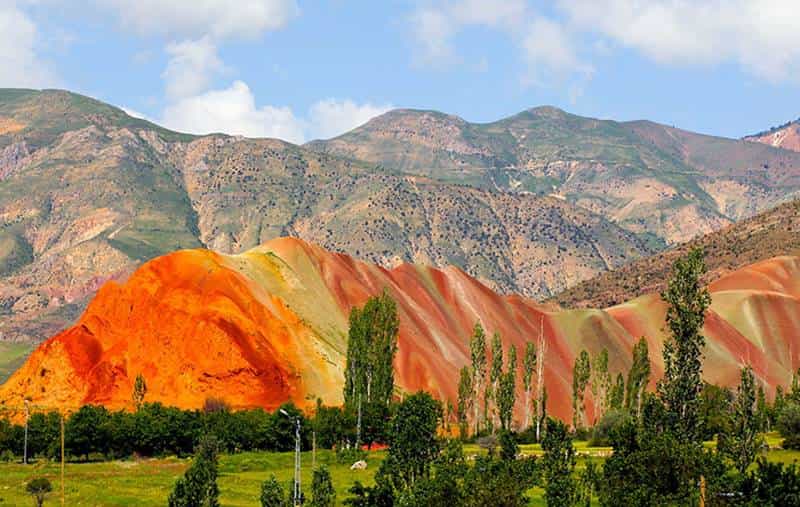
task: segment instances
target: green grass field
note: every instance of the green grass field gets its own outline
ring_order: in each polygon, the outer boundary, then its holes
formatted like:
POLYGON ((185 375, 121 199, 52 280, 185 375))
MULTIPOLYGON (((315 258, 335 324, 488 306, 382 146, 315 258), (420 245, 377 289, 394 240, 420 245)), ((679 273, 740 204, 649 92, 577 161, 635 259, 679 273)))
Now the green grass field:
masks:
MULTIPOLYGON (((65 471, 65 483, 66 505, 97 506, 164 506, 173 484, 190 463, 189 459, 169 458, 88 463, 67 463, 65 471)), ((248 452, 234 455, 224 455, 220 457, 219 485, 222 506, 259 506, 260 483, 273 474, 289 490, 293 473, 293 453, 248 452)), ((0 464, 0 505, 31 505, 33 500, 25 494, 25 484, 34 477, 45 476, 51 480, 54 490, 44 505, 60 505, 60 463, 39 462, 25 466, 18 464, 0 464)), ((363 471, 351 471, 348 464, 338 464, 332 451, 318 451, 316 464, 328 466, 336 489, 338 503, 348 496, 347 491, 356 480, 368 485, 373 483, 373 476, 386 453, 373 451, 368 458, 368 469, 363 471)), ((583 442, 574 442, 579 457, 577 469, 581 471, 587 459, 600 461, 610 452, 610 448, 590 448, 583 442)), ((771 450, 767 456, 771 460, 787 463, 800 460, 800 451, 771 450)), ((311 452, 303 453, 302 481, 307 495, 311 482, 311 452)), ((545 506, 542 488, 535 488, 528 493, 532 506, 545 506)), ((520 450, 526 455, 541 455, 541 447, 537 445, 523 445, 520 450)), ((468 457, 483 452, 477 446, 467 445, 463 450, 468 457)), ((771 445, 778 439, 772 435, 767 439, 771 445)))

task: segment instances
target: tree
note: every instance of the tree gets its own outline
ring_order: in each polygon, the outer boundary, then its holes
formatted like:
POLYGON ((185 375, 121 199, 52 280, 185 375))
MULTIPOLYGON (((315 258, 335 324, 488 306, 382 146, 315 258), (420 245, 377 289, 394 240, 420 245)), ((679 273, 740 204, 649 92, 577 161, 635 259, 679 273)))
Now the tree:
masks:
POLYGON ((135 379, 132 396, 132 400, 137 411, 141 407, 144 401, 147 391, 147 386, 143 376, 140 372, 135 379))
POLYGON ((463 439, 467 437, 468 429, 468 416, 473 398, 473 393, 472 378, 470 370, 466 365, 460 371, 460 377, 458 387, 458 400, 456 409, 456 413, 459 426, 460 437, 463 439))
POLYGON ((719 434, 719 448, 722 453, 732 460, 740 474, 744 474, 746 470, 752 463, 763 444, 763 440, 759 433, 759 422, 756 410, 756 401, 755 378, 752 370, 749 366, 742 369, 740 383, 734 403, 730 431, 719 434))
POLYGON ((43 477, 39 477, 28 482, 26 486, 26 491, 33 497, 35 502, 38 507, 42 507, 47 496, 52 490, 52 485, 48 479, 43 477))
POLYGON ((641 415, 641 410, 643 395, 648 384, 651 371, 647 342, 643 336, 634 347, 632 355, 632 365, 629 371, 627 381, 625 397, 625 407, 634 414, 638 419, 641 415))
POLYGON ((709 292, 701 282, 701 277, 706 271, 703 250, 695 248, 684 257, 676 261, 673 267, 673 273, 666 290, 662 294, 662 298, 667 304, 666 320, 669 336, 664 346, 664 376, 658 387, 660 396, 665 405, 667 416, 679 439, 689 441, 698 441, 700 437, 700 420, 698 412, 699 400, 702 387, 702 363, 705 340, 701 332, 704 323, 705 313, 711 302, 709 292))
POLYGON ((515 404, 516 388, 516 348, 512 345, 509 352, 509 361, 507 367, 507 371, 501 375, 498 387, 497 400, 497 405, 501 428, 505 431, 510 431, 513 415, 513 409, 515 404))
POLYGON ((566 425, 557 419, 549 418, 542 446, 544 452, 543 461, 545 485, 545 499, 549 507, 572 507, 576 493, 576 484, 572 475, 576 464, 575 452, 572 445, 566 425))
POLYGON ((523 385, 525 393, 525 416, 523 429, 528 429, 531 425, 531 415, 534 374, 536 369, 537 358, 536 351, 536 345, 532 342, 527 342, 525 349, 523 361, 523 385))
POLYGON ((478 321, 474 327, 473 333, 470 342, 470 351, 472 368, 471 372, 472 376, 472 385, 474 390, 474 394, 472 402, 474 413, 475 434, 479 434, 481 427, 480 412, 481 396, 484 391, 485 380, 487 364, 486 337, 482 327, 478 321))
POLYGON ((546 389, 544 383, 544 366, 546 354, 546 344, 544 332, 544 315, 540 316, 540 329, 537 348, 539 355, 537 363, 536 383, 535 386, 537 393, 534 403, 534 411, 537 415, 536 420, 536 438, 537 442, 541 440, 541 429, 543 424, 546 419, 546 389))
MULTIPOLYGON (((370 298, 362 308, 354 307, 350 313, 348 337, 348 345, 345 372, 344 397, 347 412, 357 414, 357 441, 361 438, 361 423, 364 404, 374 404, 388 409, 394 389, 394 375, 393 362, 397 349, 399 326, 396 304, 386 290, 379 296, 370 298)), ((374 409, 371 413, 382 413, 381 409, 374 409)), ((373 424, 381 422, 373 420, 373 424)))
POLYGON ((65 444, 70 453, 79 456, 83 456, 87 461, 90 453, 97 452, 104 454, 108 452, 111 437, 109 424, 110 416, 106 408, 101 406, 85 405, 71 415, 65 426, 65 444))
POLYGON ((771 417, 769 405, 767 401, 763 385, 759 385, 757 392, 756 410, 759 423, 759 430, 765 432, 769 432, 771 428, 771 417))
POLYGON ((699 408, 698 410, 701 423, 701 435, 703 440, 713 440, 717 435, 729 431, 730 418, 731 410, 734 399, 734 394, 730 389, 712 384, 705 383, 701 392, 699 408))
POLYGON ((591 360, 591 390, 593 397, 594 405, 593 403, 594 412, 593 416, 595 422, 601 418, 604 412, 607 410, 609 401, 608 398, 611 387, 611 376, 608 369, 608 350, 604 348, 591 360))
POLYGON ((495 332, 492 337, 491 350, 490 387, 487 389, 485 397, 485 406, 484 410, 487 415, 487 420, 491 422, 492 432, 494 432, 499 414, 497 412, 497 403, 498 386, 503 370, 503 351, 501 338, 499 333, 495 332))
POLYGON ((577 430, 585 425, 584 400, 585 390, 590 378, 591 372, 590 358, 587 350, 582 350, 575 361, 573 369, 573 382, 572 386, 573 390, 573 428, 577 430))
POLYGON ((624 404, 625 388, 625 381, 622 373, 618 373, 616 379, 615 383, 611 390, 609 398, 609 409, 612 410, 618 411, 622 409, 624 404))
POLYGON ((312 488, 312 498, 310 504, 311 507, 334 507, 336 495, 332 482, 330 474, 327 468, 323 466, 313 471, 312 488))
POLYGON ((431 464, 439 454, 440 443, 437 437, 437 430, 442 417, 441 404, 428 393, 418 392, 408 397, 399 404, 390 426, 388 455, 382 465, 386 475, 390 477, 395 489, 401 491, 412 487, 417 480, 429 478, 431 464))
POLYGON ((219 507, 219 492, 216 480, 217 479, 218 443, 215 437, 206 436, 200 441, 195 458, 192 464, 182 477, 177 480, 168 500, 169 507, 219 507))
POLYGON ((792 401, 788 401, 783 404, 780 412, 777 418, 776 425, 777 430, 784 439, 782 446, 785 449, 800 449, 800 405, 792 401))
POLYGON ((281 486, 273 475, 267 480, 262 483, 261 488, 260 499, 261 507, 288 507, 290 503, 287 499, 287 495, 285 491, 281 486))

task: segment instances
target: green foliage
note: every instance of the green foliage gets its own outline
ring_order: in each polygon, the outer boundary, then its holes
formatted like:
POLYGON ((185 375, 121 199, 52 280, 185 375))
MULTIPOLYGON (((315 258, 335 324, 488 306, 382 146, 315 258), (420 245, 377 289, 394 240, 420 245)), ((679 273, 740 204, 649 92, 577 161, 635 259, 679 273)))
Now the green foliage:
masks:
POLYGON ((589 442, 589 446, 607 446, 611 445, 612 434, 619 429, 622 425, 627 424, 631 421, 631 416, 627 411, 621 410, 611 410, 606 413, 603 416, 593 428, 592 436, 589 442))
POLYGON ((399 326, 396 304, 386 290, 379 296, 370 298, 362 308, 355 307, 351 310, 349 324, 347 356, 345 372, 344 397, 346 411, 351 414, 356 414, 358 437, 364 438, 369 442, 384 435, 386 416, 394 389, 394 373, 393 362, 397 349, 397 341, 399 326), (364 417, 365 405, 373 418, 369 420, 372 427, 369 435, 361 434, 361 422, 364 417))
POLYGON ((590 372, 590 384, 594 402, 594 421, 596 422, 608 408, 609 402, 609 396, 612 386, 612 382, 611 375, 608 369, 608 350, 604 347, 597 355, 592 358, 590 372))
POLYGON ((761 457, 757 462, 756 468, 742 481, 741 490, 743 500, 742 505, 755 507, 766 506, 789 506, 800 505, 800 471, 795 463, 785 466, 780 463, 771 463, 761 457))
MULTIPOLYGON (((699 494, 698 481, 706 467, 706 457, 701 446, 678 439, 672 432, 659 430, 656 426, 639 430, 634 420, 627 420, 612 432, 611 442, 615 451, 605 462, 601 479, 598 484, 598 494, 601 505, 640 507, 695 504, 699 494)), ((647 421, 650 415, 657 417, 663 414, 664 408, 653 407, 652 403, 661 404, 654 397, 648 397, 645 403, 643 420, 647 421)))
POLYGON ((43 477, 33 479, 27 483, 26 488, 27 493, 33 497, 35 502, 38 507, 42 506, 46 497, 52 490, 52 485, 48 479, 43 477))
POLYGON ((571 507, 576 497, 576 485, 573 473, 576 463, 575 452, 566 425, 557 419, 548 418, 545 435, 542 444, 542 449, 544 450, 543 467, 545 486, 545 496, 548 506, 555 507, 571 507))
POLYGON ((781 411, 777 419, 776 427, 780 434, 784 439, 782 447, 786 449, 791 449, 800 450, 800 405, 794 402, 790 401, 783 404, 781 411))
POLYGON ((712 384, 705 383, 701 392, 699 408, 698 407, 701 424, 701 433, 703 440, 713 440, 717 435, 722 434, 728 431, 730 423, 730 415, 734 397, 733 393, 730 389, 712 384))
POLYGON ((707 288, 702 284, 701 277, 706 271, 703 250, 693 249, 684 257, 676 261, 667 288, 662 294, 662 299, 668 304, 666 318, 669 337, 664 346, 664 376, 659 385, 659 394, 664 403, 669 424, 674 427, 678 439, 697 443, 701 438, 701 423, 699 415, 700 395, 703 383, 701 378, 703 351, 705 340, 701 333, 706 311, 711 301, 707 288))
POLYGON ((431 464, 439 454, 440 443, 436 433, 442 417, 442 405, 427 393, 419 392, 408 397, 400 403, 390 425, 388 457, 383 463, 383 467, 394 488, 401 491, 412 487, 417 480, 429 478, 431 464))
POLYGON ((261 507, 289 507, 290 503, 288 500, 287 493, 277 480, 273 474, 269 479, 265 480, 261 485, 260 500, 261 507))
POLYGON ((217 484, 218 448, 218 443, 215 437, 204 437, 200 442, 193 463, 183 476, 176 481, 173 491, 170 495, 168 501, 169 507, 219 507, 219 492, 217 484))
POLYGON ((327 468, 323 466, 313 471, 312 486, 312 498, 310 504, 311 507, 334 507, 336 495, 333 485, 330 474, 327 468))
POLYGON ((512 345, 510 350, 507 371, 500 376, 496 398, 497 407, 502 430, 511 430, 511 426, 513 415, 513 410, 516 400, 516 348, 512 345))
POLYGON ((112 429, 110 425, 110 416, 106 408, 101 406, 86 405, 70 416, 65 426, 65 446, 69 453, 78 456, 83 456, 87 461, 90 453, 108 453, 112 429))
POLYGON ((537 353, 535 344, 530 341, 526 343, 523 361, 523 385, 525 393, 525 417, 523 429, 528 428, 531 424, 532 395, 534 388, 534 374, 536 370, 537 362, 537 353))
POLYGON ((28 455, 45 457, 50 459, 54 459, 60 454, 60 414, 55 411, 44 413, 35 413, 30 416, 28 423, 28 455))
POLYGON ((590 356, 586 350, 582 350, 575 361, 573 369, 572 397, 573 411, 573 428, 577 429, 583 427, 585 424, 584 399, 586 387, 590 379, 591 371, 590 356))
POLYGON ((468 434, 468 423, 469 411, 471 407, 473 399, 473 389, 471 373, 469 367, 465 366, 460 371, 458 390, 458 399, 456 409, 456 414, 459 427, 459 432, 462 439, 466 438, 468 434))
POLYGON ((519 448, 513 433, 507 430, 504 430, 500 432, 498 440, 500 445, 500 459, 511 461, 515 460, 519 452, 519 448))
POLYGON ((487 364, 486 337, 483 329, 478 321, 475 325, 469 345, 470 349, 472 384, 474 392, 472 402, 474 413, 475 436, 479 433, 481 429, 480 413, 481 397, 484 390, 484 386, 487 364))
POLYGON ((345 442, 350 441, 354 441, 355 435, 353 429, 356 423, 352 418, 352 414, 348 414, 340 407, 330 407, 322 405, 321 399, 318 399, 315 414, 312 423, 316 436, 317 446, 329 449, 335 446, 343 447, 345 442))
POLYGON ((146 383, 143 376, 140 372, 135 379, 133 391, 132 396, 132 400, 137 411, 143 403, 146 395, 147 389, 146 383))
POLYGON ((642 336, 634 347, 633 352, 632 366, 628 373, 625 396, 625 407, 639 418, 641 414, 641 408, 645 390, 646 390, 649 380, 651 371, 647 341, 642 336))
POLYGON ((719 442, 718 449, 733 462, 740 474, 744 474, 763 446, 764 442, 760 434, 760 423, 756 409, 756 399, 755 380, 752 369, 748 366, 741 370, 741 380, 733 406, 730 430, 719 434, 719 442))
POLYGON ((622 373, 617 373, 616 379, 609 396, 608 408, 611 410, 620 410, 624 407, 625 387, 625 381, 622 373))

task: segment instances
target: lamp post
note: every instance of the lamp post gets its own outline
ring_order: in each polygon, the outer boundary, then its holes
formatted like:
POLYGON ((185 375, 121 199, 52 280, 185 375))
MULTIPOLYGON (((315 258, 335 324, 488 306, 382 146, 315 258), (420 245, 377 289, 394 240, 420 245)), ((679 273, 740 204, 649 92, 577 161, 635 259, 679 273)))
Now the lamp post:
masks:
POLYGON ((293 490, 293 505, 298 506, 302 505, 301 478, 301 425, 299 417, 291 415, 285 409, 279 409, 281 414, 294 421, 295 425, 295 464, 293 490))

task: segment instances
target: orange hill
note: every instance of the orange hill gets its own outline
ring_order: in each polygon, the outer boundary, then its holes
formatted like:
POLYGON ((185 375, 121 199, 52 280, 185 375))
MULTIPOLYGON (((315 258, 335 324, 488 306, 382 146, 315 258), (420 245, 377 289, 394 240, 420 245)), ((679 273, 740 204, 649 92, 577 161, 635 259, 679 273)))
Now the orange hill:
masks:
MULTIPOLYGON (((557 310, 520 296, 500 296, 456 268, 436 269, 407 264, 388 270, 293 239, 277 239, 243 254, 227 256, 204 250, 181 251, 155 259, 141 267, 126 283, 107 282, 75 325, 42 344, 0 390, 0 405, 19 405, 25 397, 38 406, 71 407, 86 403, 100 403, 113 408, 129 407, 134 377, 142 372, 148 384, 147 400, 185 407, 200 407, 207 397, 222 398, 234 407, 257 406, 272 408, 287 400, 309 407, 318 396, 329 404, 341 403, 348 309, 387 288, 398 303, 401 328, 396 366, 398 386, 407 392, 423 388, 441 397, 455 399, 458 370, 469 361, 467 341, 475 322, 480 320, 488 333, 500 332, 506 345, 515 344, 520 352, 527 340, 536 340, 543 321, 547 344, 545 375, 550 411, 563 418, 571 417, 571 369, 575 356, 583 347, 593 353, 608 347, 612 372, 628 370, 633 342, 643 335, 648 338, 656 375, 663 371, 660 363, 664 306, 655 294, 604 310, 557 310)), ((758 377, 770 388, 787 382, 800 361, 800 257, 776 257, 729 274, 711 285, 713 300, 705 331, 708 341, 704 374, 709 381, 734 386, 741 363, 751 363, 758 377)))

